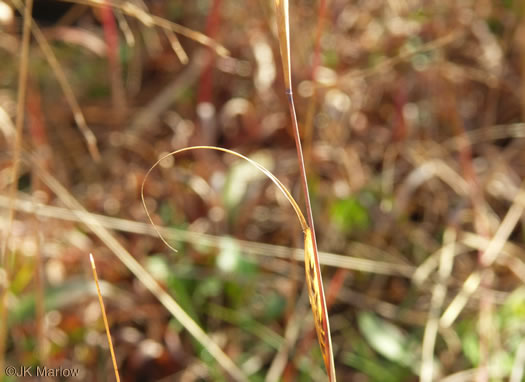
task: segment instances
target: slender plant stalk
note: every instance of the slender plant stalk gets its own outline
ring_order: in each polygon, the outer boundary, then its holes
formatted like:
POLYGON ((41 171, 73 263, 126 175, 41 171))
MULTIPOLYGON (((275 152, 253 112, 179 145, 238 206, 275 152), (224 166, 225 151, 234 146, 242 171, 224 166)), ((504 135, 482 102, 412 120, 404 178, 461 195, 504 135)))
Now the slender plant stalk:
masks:
POLYGON ((335 381, 336 379, 328 316, 320 267, 312 212, 303 153, 301 145, 299 129, 293 97, 291 77, 290 37, 288 0, 275 0, 277 21, 285 87, 285 92, 287 96, 300 172, 300 176, 305 200, 308 227, 305 231, 305 267, 311 306, 314 317, 314 321, 327 373, 330 381, 335 381))
POLYGON ((100 305, 106 333, 110 351, 114 370, 116 379, 117 382, 120 382, 120 378, 119 374, 113 345, 108 323, 107 317, 103 300, 100 289, 96 267, 93 256, 90 252, 90 260, 92 268, 94 280, 96 285, 97 293, 100 305))
POLYGON ((10 274, 10 261, 7 257, 8 247, 8 243, 11 233, 15 214, 15 210, 13 205, 18 187, 18 178, 22 146, 22 134, 24 122, 27 85, 31 31, 33 0, 27 0, 24 12, 24 21, 23 28, 22 45, 18 83, 17 111, 16 118, 16 129, 13 154, 13 162, 11 170, 10 188, 9 190, 10 206, 8 216, 8 221, 0 252, 0 265, 4 272, 4 276, 3 285, 0 286, 0 370, 4 371, 4 367, 7 333, 7 316, 8 312, 7 301, 7 295, 9 286, 10 274))

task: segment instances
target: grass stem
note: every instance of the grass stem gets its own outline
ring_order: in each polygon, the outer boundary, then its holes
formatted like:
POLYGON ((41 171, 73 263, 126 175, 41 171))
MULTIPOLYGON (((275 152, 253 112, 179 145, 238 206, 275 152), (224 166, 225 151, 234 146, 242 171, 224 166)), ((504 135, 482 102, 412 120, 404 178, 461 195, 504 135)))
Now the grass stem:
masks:
POLYGON ((103 300, 102 295, 100 289, 96 267, 93 256, 90 252, 90 260, 92 268, 94 280, 96 285, 97 293, 101 309, 103 319, 106 333, 109 347, 116 379, 117 382, 120 382, 120 378, 113 345, 109 327, 107 317, 103 300))
POLYGON ((303 152, 301 144, 300 134, 294 102, 292 89, 289 14, 288 0, 275 0, 278 30, 286 94, 288 103, 300 172, 301 181, 305 202, 308 228, 305 232, 305 267, 312 309, 320 346, 322 351, 326 369, 330 381, 336 380, 329 324, 324 291, 320 269, 319 259, 314 224, 303 152))

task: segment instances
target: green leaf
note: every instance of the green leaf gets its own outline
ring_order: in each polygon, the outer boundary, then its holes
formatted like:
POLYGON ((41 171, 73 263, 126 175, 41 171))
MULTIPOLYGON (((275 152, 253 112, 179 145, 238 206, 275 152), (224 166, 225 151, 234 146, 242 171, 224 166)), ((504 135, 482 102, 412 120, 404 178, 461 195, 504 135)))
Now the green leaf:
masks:
POLYGON ((333 221, 337 224, 340 229, 347 231, 347 230, 364 229, 368 228, 369 224, 369 217, 367 209, 355 198, 350 197, 345 199, 339 200, 334 203, 331 208, 331 216, 333 221))
POLYGON ((177 278, 176 276, 171 275, 168 282, 169 288, 174 294, 176 299, 179 304, 184 310, 196 323, 200 325, 197 314, 194 307, 189 289, 190 289, 191 282, 177 278))
POLYGON ((410 349, 410 342, 407 336, 396 326, 382 319, 371 313, 363 312, 358 315, 358 325, 360 330, 370 346, 377 352, 386 358, 401 365, 410 367, 415 360, 414 354, 410 349))

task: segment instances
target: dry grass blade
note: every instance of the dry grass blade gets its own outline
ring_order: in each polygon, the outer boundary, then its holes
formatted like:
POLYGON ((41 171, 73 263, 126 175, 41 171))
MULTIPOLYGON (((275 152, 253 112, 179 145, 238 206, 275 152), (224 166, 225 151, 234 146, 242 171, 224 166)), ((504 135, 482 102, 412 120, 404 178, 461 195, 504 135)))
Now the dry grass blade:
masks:
MULTIPOLYGON (((131 47, 134 47, 136 43, 135 38, 131 29, 131 28, 122 12, 118 10, 117 9, 114 13, 120 28, 126 41, 126 44, 131 47)), ((76 6, 80 6, 82 5, 78 5, 76 6)))
POLYGON ((160 158, 147 172, 142 183, 141 190, 141 199, 148 218, 158 235, 165 244, 167 246, 174 251, 177 252, 175 248, 169 244, 153 221, 145 203, 144 192, 144 186, 151 172, 164 160, 169 157, 171 157, 184 152, 196 150, 212 150, 221 151, 238 157, 247 161, 255 167, 271 180, 285 196, 292 206, 300 222, 302 228, 306 233, 307 227, 307 223, 297 203, 283 184, 268 170, 258 163, 247 157, 234 151, 223 148, 211 146, 193 146, 180 149, 167 154, 160 158))
POLYGON ((116 379, 117 382, 120 382, 120 378, 119 374, 113 345, 108 323, 107 317, 103 300, 102 295, 100 289, 96 267, 92 254, 90 252, 90 262, 92 267, 93 275, 96 286, 97 293, 101 310, 107 338, 112 360, 114 370, 116 379))
POLYGON ((189 57, 188 57, 177 36, 172 30, 164 30, 166 35, 166 36, 170 42, 172 48, 182 64, 186 65, 189 61, 189 57))
POLYGON ((305 268, 309 294, 319 343, 321 348, 326 369, 330 381, 335 381, 336 377, 328 316, 320 266, 312 212, 300 135, 292 92, 289 14, 288 0, 275 0, 277 22, 285 88, 288 102, 300 172, 301 183, 305 200, 308 228, 305 232, 305 268))

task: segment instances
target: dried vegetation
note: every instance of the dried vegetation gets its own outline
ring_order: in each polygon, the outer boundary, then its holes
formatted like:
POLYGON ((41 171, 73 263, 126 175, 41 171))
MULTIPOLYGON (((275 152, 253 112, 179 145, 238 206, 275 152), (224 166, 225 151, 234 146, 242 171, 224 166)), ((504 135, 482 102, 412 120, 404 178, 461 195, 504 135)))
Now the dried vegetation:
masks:
MULTIPOLYGON (((20 16, 30 1, 0 1, 0 208, 2 249, 0 359, 5 365, 41 365, 79 368, 83 380, 113 379, 113 368, 87 254, 93 252, 122 381, 177 380, 323 381, 327 378, 309 307, 304 275, 301 228, 289 203, 269 179, 238 158, 207 150, 186 151, 160 161, 144 185, 144 201, 158 230, 177 253, 171 252, 158 237, 141 204, 141 186, 151 166, 169 153, 193 145, 220 146, 240 153, 268 168, 303 206, 303 192, 284 84, 274 2, 265 0, 149 1, 35 1, 32 26, 20 16)), ((524 224, 525 8, 520 0, 417 1, 413 0, 319 1, 290 1, 291 80, 303 146, 331 329, 336 374, 340 381, 522 381, 525 363, 525 267, 524 224)))

